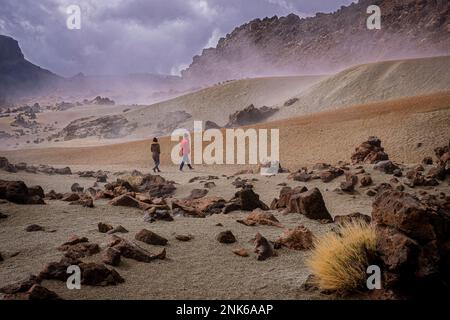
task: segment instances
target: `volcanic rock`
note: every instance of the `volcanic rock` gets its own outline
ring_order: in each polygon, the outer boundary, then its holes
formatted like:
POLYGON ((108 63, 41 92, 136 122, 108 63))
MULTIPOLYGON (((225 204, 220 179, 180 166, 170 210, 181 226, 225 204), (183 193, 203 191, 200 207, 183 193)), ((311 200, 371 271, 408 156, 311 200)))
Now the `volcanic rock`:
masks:
POLYGON ((135 239, 144 242, 148 244, 164 246, 167 244, 168 240, 151 231, 144 229, 140 230, 135 236, 135 239))
POLYGON ((257 259, 260 261, 266 260, 266 259, 275 255, 275 253, 272 246, 266 238, 264 237, 259 233, 257 233, 254 240, 255 248, 254 252, 258 254, 257 259))
POLYGON ((363 163, 367 163, 374 164, 389 159, 388 155, 384 152, 384 148, 381 147, 381 141, 379 138, 371 136, 369 139, 358 146, 353 154, 352 153, 351 159, 353 164, 363 163))
POLYGON ((265 212, 260 209, 255 209, 252 213, 248 215, 245 219, 241 220, 237 220, 237 222, 241 223, 248 226, 263 225, 282 227, 282 226, 278 220, 277 220, 273 214, 266 212, 265 212))
POLYGON ((226 230, 219 233, 216 238, 220 243, 229 244, 236 242, 236 239, 232 232, 230 230, 226 230))
POLYGON ((304 226, 300 225, 292 229, 286 229, 278 240, 277 243, 288 248, 298 250, 308 250, 313 248, 314 237, 311 231, 304 226))

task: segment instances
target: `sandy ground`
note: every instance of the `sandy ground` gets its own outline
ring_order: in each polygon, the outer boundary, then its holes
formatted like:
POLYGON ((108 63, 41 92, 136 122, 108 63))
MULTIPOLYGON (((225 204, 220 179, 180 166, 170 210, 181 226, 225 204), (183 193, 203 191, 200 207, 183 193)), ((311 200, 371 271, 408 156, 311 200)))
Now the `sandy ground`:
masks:
MULTIPOLYGON (((302 291, 300 287, 310 272, 304 263, 310 252, 282 249, 277 251, 279 256, 258 262, 254 253, 245 258, 234 255, 231 249, 243 247, 252 252, 253 246, 250 241, 258 231, 270 240, 275 240, 282 234, 283 228, 267 226, 247 227, 235 221, 248 213, 242 212, 214 215, 204 219, 198 218, 175 217, 173 222, 160 221, 150 224, 143 221, 143 212, 137 209, 110 206, 104 200, 95 202, 95 208, 89 209, 59 201, 47 201, 47 205, 35 206, 21 206, 8 203, 0 205, 0 211, 10 216, 0 221, 0 251, 6 259, 0 265, 0 285, 8 284, 21 279, 31 273, 36 273, 48 262, 59 260, 62 255, 56 248, 72 235, 85 236, 104 247, 110 236, 97 232, 97 222, 106 222, 115 226, 121 224, 130 231, 124 238, 134 241, 134 236, 142 227, 151 230, 169 239, 166 260, 158 260, 148 264, 126 259, 116 269, 125 279, 125 283, 114 287, 97 287, 83 286, 81 290, 68 290, 63 282, 45 280, 44 285, 67 299, 311 299, 323 299, 328 297, 302 291), (215 240, 216 235, 222 230, 231 230, 239 242, 229 245, 221 244, 215 240), (24 228, 31 224, 38 224, 57 232, 25 232, 24 228), (191 234, 195 238, 189 242, 180 242, 175 239, 176 234, 191 234), (215 225, 222 222, 222 228, 215 225)), ((305 185, 309 188, 316 186, 322 191, 327 208, 333 216, 359 211, 370 216, 372 199, 365 194, 365 188, 358 188, 354 195, 338 194, 334 190, 344 178, 339 178, 327 184, 317 181, 303 183, 287 180, 286 173, 270 177, 256 175, 244 175, 240 177, 258 179, 254 184, 255 190, 268 205, 278 195, 280 188, 279 183, 286 182, 290 186, 305 185)), ((72 183, 77 182, 86 187, 91 186, 95 180, 76 176, 54 176, 22 173, 16 174, 0 172, 0 179, 23 180, 29 185, 40 184, 47 192, 50 188, 60 192, 69 191, 72 183)), ((179 182, 174 198, 182 198, 188 195, 193 188, 202 188, 200 182, 187 183, 190 178, 207 174, 218 174, 217 168, 195 168, 194 171, 181 173, 175 167, 163 167, 162 177, 179 182)), ((304 223, 317 237, 330 230, 335 224, 324 225, 298 214, 283 215, 273 212, 285 227, 292 227, 304 223)), ((222 167, 216 185, 208 194, 231 198, 236 190, 230 183, 234 180, 225 178, 221 174, 232 175, 234 168, 222 167)), ((372 174, 375 184, 389 180, 391 176, 372 171, 370 164, 365 169, 372 174)), ((429 193, 450 192, 449 182, 445 181, 438 187, 426 188, 429 193)), ((144 248, 154 253, 160 252, 161 247, 138 243, 144 248)), ((98 254, 84 260, 99 262, 101 258, 98 254)), ((97 169, 92 166, 73 169, 97 169)), ((124 167, 108 167, 120 171, 124 167)))
MULTIPOLYGON (((302 166, 322 162, 336 163, 341 160, 348 161, 355 147, 372 135, 378 136, 390 157, 397 162, 418 163, 426 156, 433 155, 434 148, 447 144, 450 137, 450 91, 434 94, 350 107, 279 121, 255 125, 254 129, 280 129, 280 159, 282 165, 295 170, 302 166)), ((31 164, 70 165, 95 165, 106 170, 106 166, 118 166, 152 168, 149 139, 125 143, 94 147, 48 148, 0 152, 13 163, 24 162, 31 164)), ((171 164, 170 153, 176 142, 172 142, 167 138, 161 138, 161 159, 163 165, 171 164)), ((78 141, 74 141, 73 146, 79 146, 78 141)))

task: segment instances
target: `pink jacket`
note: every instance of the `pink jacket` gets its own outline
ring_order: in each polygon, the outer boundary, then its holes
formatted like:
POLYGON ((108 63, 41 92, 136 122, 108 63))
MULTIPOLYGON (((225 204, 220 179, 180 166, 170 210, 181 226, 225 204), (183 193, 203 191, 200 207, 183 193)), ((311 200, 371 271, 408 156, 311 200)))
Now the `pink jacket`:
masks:
POLYGON ((181 142, 181 149, 182 155, 188 155, 190 153, 190 149, 189 140, 184 138, 181 142))

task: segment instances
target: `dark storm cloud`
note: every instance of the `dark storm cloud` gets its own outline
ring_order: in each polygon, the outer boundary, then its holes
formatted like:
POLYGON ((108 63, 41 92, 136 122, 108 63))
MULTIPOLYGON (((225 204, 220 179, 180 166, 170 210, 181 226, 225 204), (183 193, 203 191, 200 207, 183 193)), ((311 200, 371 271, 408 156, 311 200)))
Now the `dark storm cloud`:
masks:
POLYGON ((10 35, 18 40, 26 57, 33 62, 60 74, 68 76, 81 72, 88 74, 117 74, 149 72, 154 73, 176 73, 191 62, 192 56, 200 53, 202 49, 208 46, 215 46, 219 38, 232 31, 235 27, 252 19, 275 15, 282 16, 292 12, 304 16, 320 12, 334 11, 342 5, 351 3, 351 0, 191 0, 23 0, 1 0, 0 15, 0 34, 10 35), (82 30, 67 30, 66 25, 66 7, 72 4, 80 5, 82 12, 82 30))

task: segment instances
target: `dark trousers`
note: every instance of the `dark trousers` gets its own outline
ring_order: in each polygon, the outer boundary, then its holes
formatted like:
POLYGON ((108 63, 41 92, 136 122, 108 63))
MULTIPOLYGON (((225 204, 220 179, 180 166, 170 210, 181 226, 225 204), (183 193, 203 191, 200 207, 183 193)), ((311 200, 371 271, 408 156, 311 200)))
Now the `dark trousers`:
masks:
POLYGON ((160 163, 160 159, 159 154, 153 154, 152 157, 155 165, 153 169, 154 170, 160 171, 159 167, 160 163))

